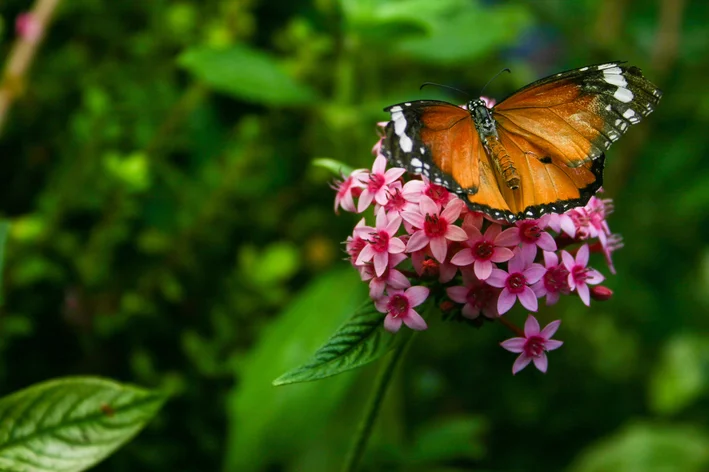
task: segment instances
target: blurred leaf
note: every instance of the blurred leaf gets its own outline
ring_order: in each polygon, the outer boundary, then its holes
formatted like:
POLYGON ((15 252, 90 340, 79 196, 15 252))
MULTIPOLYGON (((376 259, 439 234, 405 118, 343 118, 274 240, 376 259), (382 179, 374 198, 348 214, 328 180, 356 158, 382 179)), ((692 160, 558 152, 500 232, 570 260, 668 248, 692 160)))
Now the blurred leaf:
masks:
POLYGON ((166 399, 162 394, 98 378, 84 377, 71 377, 41 383, 0 399, 0 469, 18 472, 42 471, 65 472, 84 470, 99 462, 137 434, 157 413, 166 399))
POLYGON ((311 359, 303 365, 289 371, 273 381, 273 385, 277 386, 326 378, 367 364, 376 360, 388 352, 393 346, 395 342, 403 342, 404 338, 411 335, 411 331, 405 331, 397 336, 383 329, 383 314, 375 310, 371 301, 367 301, 361 308, 357 310, 349 321, 342 325, 322 347, 315 352, 311 359))
POLYGON ((706 446, 709 440, 706 432, 690 426, 652 424, 648 423, 639 423, 628 426, 618 433, 602 440, 591 446, 576 462, 569 470, 573 472, 659 472, 680 471, 684 472, 705 471, 709 465, 709 450, 706 446))
POLYGON ((334 159, 324 158, 317 158, 312 160, 312 163, 314 166, 323 168, 331 171, 335 175, 340 178, 344 175, 346 176, 352 173, 353 168, 341 162, 334 159))
POLYGON ((481 417, 473 417, 457 416, 452 418, 441 420, 433 424, 424 425, 421 429, 415 440, 410 452, 406 457, 411 464, 423 462, 440 462, 464 459, 473 461, 482 459, 485 454, 485 449, 483 436, 487 428, 486 422, 481 417))
POLYGON ((356 307, 358 301, 365 297, 366 287, 351 267, 324 275, 305 288, 283 313, 269 325, 251 351, 238 362, 243 368, 236 374, 239 380, 229 399, 229 431, 225 448, 227 452, 224 470, 230 471, 263 470, 266 465, 302 452, 308 444, 322 440, 322 431, 343 399, 355 377, 347 374, 315 383, 306 383, 281 389, 271 386, 272 379, 294 364, 305 361, 311 354, 356 307))
POLYGON ((279 66, 277 60, 262 52, 243 46, 233 46, 227 49, 216 49, 204 47, 197 47, 188 50, 179 57, 178 62, 198 78, 217 90, 232 95, 237 98, 270 105, 283 105, 306 104, 316 99, 311 89, 295 81, 279 66))
POLYGON ((664 348, 651 380, 649 391, 649 401, 651 409, 660 414, 674 414, 689 406, 693 402, 709 391, 709 337, 691 334, 684 334, 675 337, 668 341, 664 348))
POLYGON ((476 59, 497 50, 502 46, 513 44, 531 24, 531 16, 524 6, 512 5, 490 7, 471 2, 456 15, 436 23, 432 32, 425 37, 407 39, 398 44, 395 49, 402 53, 411 55, 419 59, 435 63, 455 64, 476 59), (477 31, 484 32, 484 34, 470 34, 477 31))

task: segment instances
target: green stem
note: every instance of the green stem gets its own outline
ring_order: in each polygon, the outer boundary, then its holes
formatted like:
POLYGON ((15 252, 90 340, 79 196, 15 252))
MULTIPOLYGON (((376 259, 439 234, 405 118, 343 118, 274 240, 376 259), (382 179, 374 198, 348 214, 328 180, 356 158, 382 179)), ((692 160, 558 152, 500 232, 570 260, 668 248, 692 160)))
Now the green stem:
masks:
POLYGON ((350 449, 341 472, 355 472, 364 453, 388 386, 393 376, 394 371, 415 334, 415 332, 408 335, 408 338, 399 344, 396 348, 385 360, 378 374, 375 385, 367 405, 366 413, 359 425, 355 440, 350 449))

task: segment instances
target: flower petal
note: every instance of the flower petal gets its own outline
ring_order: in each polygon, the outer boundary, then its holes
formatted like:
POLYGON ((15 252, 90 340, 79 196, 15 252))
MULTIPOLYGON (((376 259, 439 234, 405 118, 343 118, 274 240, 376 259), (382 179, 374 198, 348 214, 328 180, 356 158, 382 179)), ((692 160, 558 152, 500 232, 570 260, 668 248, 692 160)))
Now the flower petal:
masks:
POLYGON ((547 357, 545 353, 543 353, 538 356, 533 358, 533 361, 535 366, 540 372, 545 373, 546 373, 548 365, 548 361, 547 357))
POLYGON ((527 338, 538 335, 540 332, 540 326, 537 320, 534 316, 530 314, 525 322, 524 331, 525 335, 527 338))
POLYGON ((410 328, 417 331, 427 330, 427 325, 424 319, 413 309, 409 309, 402 321, 410 328))
POLYGON ((527 309, 534 312, 538 311, 538 303, 537 298, 533 290, 529 287, 525 286, 522 292, 517 295, 521 304, 527 309))
POLYGON ((540 336, 544 338, 545 340, 549 340, 556 332, 560 325, 561 321, 562 320, 556 320, 551 322, 541 331, 540 336))
POLYGON ((388 264, 389 258, 388 253, 384 252, 375 252, 373 259, 374 267, 377 277, 381 277, 386 269, 388 264))
POLYGON ((524 256, 520 249, 516 249, 515 254, 513 258, 509 260, 508 265, 508 270, 510 274, 515 273, 519 273, 523 272, 526 267, 524 256))
POLYGON ((361 265, 371 261, 375 254, 374 250, 370 244, 367 244, 360 252, 355 263, 357 265, 361 265))
POLYGON ((400 213, 404 220, 412 225, 417 228, 423 228, 425 220, 423 215, 417 211, 416 212, 410 211, 404 211, 400 213))
POLYGON ((467 296, 469 289, 463 286, 453 286, 455 287, 450 287, 446 289, 446 293, 451 300, 458 303, 467 303, 467 296))
POLYGON ((544 348, 545 350, 550 351, 557 349, 563 345, 563 341, 555 340, 549 340, 545 343, 544 348))
POLYGON ((512 247, 518 245, 521 241, 519 234, 519 230, 517 227, 507 228, 504 232, 503 230, 495 239, 494 242, 496 245, 503 246, 512 247))
POLYGON ((428 298, 430 291, 427 287, 421 286, 415 286, 407 289, 404 293, 408 300, 411 307, 414 307, 419 305, 425 301, 428 298))
POLYGON ((488 261, 481 261, 479 260, 474 262, 474 272, 478 279, 482 281, 486 280, 490 276, 492 272, 493 266, 492 262, 488 261))
MULTIPOLYGON (((389 241, 388 252, 392 254, 399 254, 404 252, 407 246, 402 242, 400 238, 393 237, 389 241)), ((397 264, 392 264, 395 265, 397 264)))
POLYGON ((430 239, 430 248, 433 256, 438 262, 442 263, 445 259, 447 252, 447 243, 445 238, 441 236, 430 239))
POLYGON ((406 246, 406 252, 412 252, 417 251, 425 247, 429 242, 429 238, 424 234, 426 233, 422 230, 417 231, 410 237, 406 246))
POLYGON ((525 354, 520 354, 515 361, 512 368, 512 373, 515 374, 522 370, 523 369, 529 364, 532 359, 531 358, 524 355, 525 354))
POLYGON ((576 290, 581 300, 586 306, 590 306, 590 291, 588 286, 584 283, 577 283, 576 286, 576 290))
POLYGON ((449 202, 445 209, 441 212, 441 216, 447 221, 452 224, 458 219, 463 208, 466 204, 459 198, 452 198, 449 202))
POLYGON ((537 246, 543 250, 548 251, 556 251, 557 247, 556 243, 553 238, 550 234, 546 232, 542 232, 537 240, 537 246))
POLYGON ((388 313, 384 320, 384 326, 386 330, 395 333, 400 329, 403 320, 399 317, 395 317, 388 313))
POLYGON ((589 248, 587 244, 585 244, 578 249, 575 260, 577 265, 584 267, 586 267, 588 263, 589 259, 589 248))
POLYGON ((372 169, 372 174, 382 174, 385 172, 387 160, 383 155, 378 155, 373 164, 372 169))
POLYGON ((555 252, 551 252, 545 251, 543 253, 544 264, 546 268, 549 268, 558 266, 559 262, 558 256, 557 256, 555 252))
POLYGON ((361 194, 358 201, 357 210, 358 213, 362 213, 364 211, 369 207, 372 202, 374 195, 370 193, 368 189, 364 189, 361 194))
POLYGON ((508 248, 504 247, 496 247, 492 256, 490 260, 495 263, 500 263, 505 262, 511 259, 514 255, 513 251, 508 248))
POLYGON ((562 260, 565 267, 566 267, 567 271, 572 272, 573 268, 576 264, 575 260, 574 260, 573 256, 566 251, 562 249, 561 254, 562 260))
POLYGON ((445 238, 452 241, 467 241, 468 237, 467 233, 460 227, 456 226, 452 224, 449 224, 446 229, 445 238))
POLYGON ((524 271, 524 275, 526 279, 529 284, 533 284, 539 281, 546 274, 547 270, 542 265, 534 263, 528 268, 524 271))
POLYGON ((499 288, 505 287, 506 281, 508 277, 508 273, 503 270, 499 269, 493 268, 492 272, 485 282, 489 285, 499 288))
POLYGON ((406 169, 397 167, 393 167, 386 171, 384 175, 386 184, 390 184, 394 182, 400 178, 406 171, 406 169))
POLYGON ((387 285, 385 281, 382 278, 376 277, 372 278, 369 284, 369 294, 370 298, 375 299, 381 298, 387 285))
POLYGON ((375 306, 377 310, 378 311, 382 313, 387 313, 388 312, 388 308, 389 298, 391 297, 386 296, 375 300, 375 306))
POLYGON ((524 347, 528 339, 521 337, 516 337, 514 338, 508 339, 500 343, 503 348, 511 352, 516 353, 520 353, 524 351, 524 347))
POLYGON ((468 248, 464 248, 454 255, 451 259, 451 263, 457 266, 466 266, 472 264, 475 260, 471 250, 468 248))
POLYGON ((513 294, 505 287, 500 294, 497 305, 498 311, 500 315, 502 315, 511 309, 517 300, 517 296, 513 294))
POLYGON ((422 195, 419 202, 421 214, 425 216, 426 215, 439 215, 439 210, 436 204, 431 198, 426 195, 422 195))
POLYGON ((469 303, 466 303, 463 307, 461 314, 465 317, 469 319, 475 319, 480 316, 481 309, 469 303))

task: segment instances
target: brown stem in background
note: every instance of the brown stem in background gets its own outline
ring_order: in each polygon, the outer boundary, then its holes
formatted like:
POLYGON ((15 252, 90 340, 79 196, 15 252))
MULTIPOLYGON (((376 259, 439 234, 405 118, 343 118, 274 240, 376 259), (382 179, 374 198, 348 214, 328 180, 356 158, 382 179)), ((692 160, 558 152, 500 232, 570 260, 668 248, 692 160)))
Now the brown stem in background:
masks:
POLYGON ((13 101, 23 88, 23 79, 30 67, 36 54, 37 50, 43 39, 47 27, 51 20, 60 0, 37 0, 32 10, 28 13, 39 33, 33 38, 29 34, 24 37, 18 36, 9 54, 0 85, 0 136, 2 131, 13 101))

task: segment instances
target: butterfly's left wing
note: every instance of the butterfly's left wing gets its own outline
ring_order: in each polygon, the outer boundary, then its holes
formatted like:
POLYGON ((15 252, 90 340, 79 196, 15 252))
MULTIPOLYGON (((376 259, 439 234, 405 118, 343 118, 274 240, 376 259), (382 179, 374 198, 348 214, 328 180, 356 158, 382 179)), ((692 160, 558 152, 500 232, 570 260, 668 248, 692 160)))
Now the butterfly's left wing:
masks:
POLYGON ((431 181, 458 193, 474 194, 478 191, 480 180, 476 150, 482 146, 471 116, 467 110, 447 102, 431 100, 420 100, 393 105, 384 110, 391 113, 391 120, 387 125, 381 149, 386 158, 394 165, 406 168, 410 172, 427 176, 431 181))

